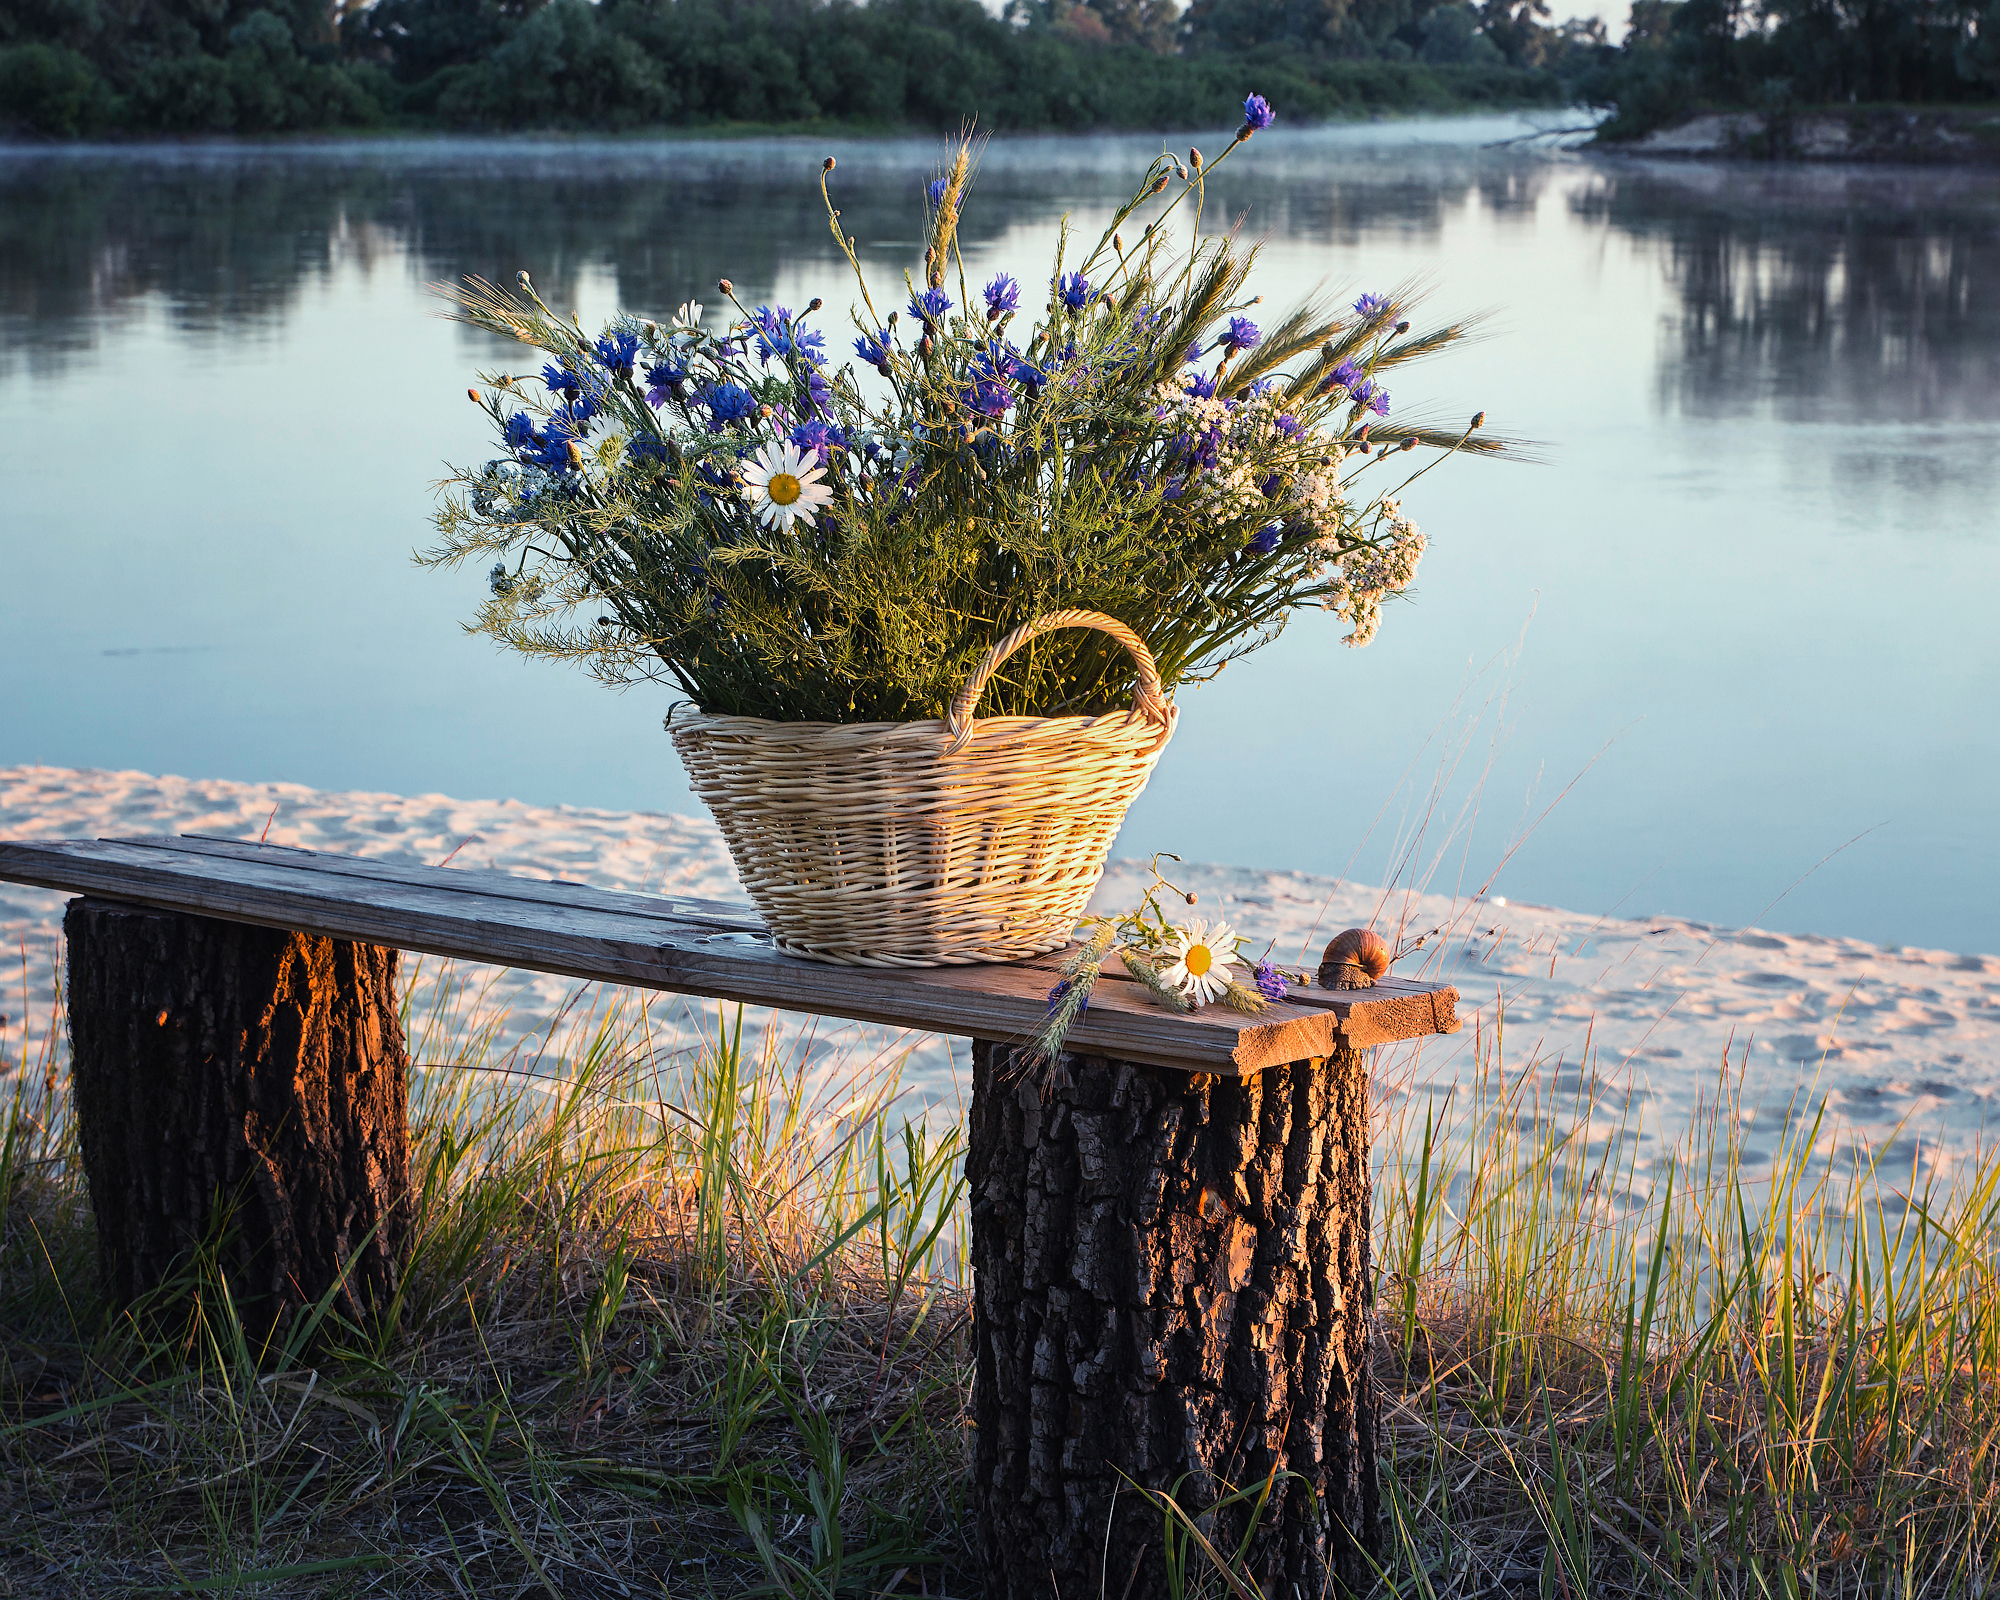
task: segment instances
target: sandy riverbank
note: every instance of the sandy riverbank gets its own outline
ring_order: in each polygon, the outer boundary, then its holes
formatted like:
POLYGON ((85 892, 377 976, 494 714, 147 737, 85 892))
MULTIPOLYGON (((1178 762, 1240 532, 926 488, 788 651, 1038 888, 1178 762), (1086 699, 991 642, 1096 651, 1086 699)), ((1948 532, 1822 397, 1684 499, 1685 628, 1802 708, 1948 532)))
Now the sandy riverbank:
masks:
MULTIPOLYGON (((1510 1069, 1532 1069, 1544 1095, 1568 1096, 1589 1073, 1600 1083, 1592 1124, 1606 1134, 1627 1114, 1652 1132, 1677 1130, 1715 1090, 1726 1053, 1740 1075, 1752 1150, 1766 1150, 1804 1082, 1824 1095, 1835 1118, 1906 1166, 1915 1140, 1948 1152, 1979 1135, 2000 1091, 2000 956, 1871 945, 1859 940, 1720 929, 1676 917, 1612 918, 1445 893, 1392 890, 1260 868, 1198 865, 1185 873, 1204 910, 1220 909, 1282 961, 1314 960, 1328 935, 1351 924, 1405 938, 1440 928, 1398 971, 1448 977, 1459 985, 1471 1025, 1460 1035, 1385 1054, 1377 1073, 1385 1106, 1408 1094, 1441 1095, 1465 1081, 1500 1021, 1510 1069)), ((717 829, 705 818, 383 794, 41 767, 0 768, 0 838, 125 836, 192 831, 314 849, 504 869, 619 888, 742 898, 717 829)), ((0 883, 0 937, 13 955, 0 990, 0 1049, 11 1066, 39 1060, 47 1043, 63 896, 0 883)), ((418 1010, 448 999, 502 1016, 492 1049, 535 1048, 577 987, 568 979, 422 963, 417 970, 418 1010)), ((779 1033, 817 1058, 909 1048, 912 1086, 931 1104, 955 1103, 965 1048, 943 1040, 783 1019, 779 1033)), ((657 1042, 692 1044, 714 1009, 655 996, 650 1004, 657 1042)), ((1097 897, 1101 907, 1130 904, 1146 877, 1142 863, 1114 862, 1097 897)))

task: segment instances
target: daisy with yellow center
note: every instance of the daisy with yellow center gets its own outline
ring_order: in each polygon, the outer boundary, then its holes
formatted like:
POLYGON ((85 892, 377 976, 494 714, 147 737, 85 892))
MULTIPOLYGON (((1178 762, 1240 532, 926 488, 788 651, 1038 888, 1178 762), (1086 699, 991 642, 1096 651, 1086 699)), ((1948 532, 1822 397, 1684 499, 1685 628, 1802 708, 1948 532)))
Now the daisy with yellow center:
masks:
POLYGON ((831 489, 821 481, 824 471, 814 454, 804 453, 788 443, 771 443, 742 466, 745 494, 761 522, 780 531, 788 530, 796 517, 810 526, 818 511, 831 501, 831 489))
POLYGON ((1224 996, 1236 975, 1231 965, 1236 955, 1236 938, 1226 921, 1208 922, 1198 920, 1173 928, 1172 962, 1160 971, 1163 982, 1177 989, 1198 1007, 1224 996))

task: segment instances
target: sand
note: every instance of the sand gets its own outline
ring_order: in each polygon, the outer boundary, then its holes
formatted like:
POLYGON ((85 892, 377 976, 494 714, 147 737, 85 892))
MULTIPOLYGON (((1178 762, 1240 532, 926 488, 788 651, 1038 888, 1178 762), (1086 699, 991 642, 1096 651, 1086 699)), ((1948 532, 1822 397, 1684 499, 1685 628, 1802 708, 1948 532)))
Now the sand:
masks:
MULTIPOLYGON (((1429 935, 1395 970, 1456 982, 1468 1027, 1459 1035, 1377 1053, 1376 1086, 1383 1108, 1463 1092, 1478 1060, 1497 1051, 1507 1074, 1530 1073, 1546 1103, 1591 1090, 1591 1136, 1617 1137, 1621 1123, 1642 1167, 1729 1081, 1753 1157, 1769 1154, 1790 1112, 1825 1101, 1824 1143, 1856 1134, 1891 1163, 1947 1163, 1980 1135, 2000 1087, 2000 956, 1872 945, 1860 940, 1717 928, 1673 916, 1629 921, 1512 902, 1360 885, 1282 871, 1206 864, 1177 869, 1177 881, 1282 963, 1313 962, 1332 932, 1367 925, 1402 943, 1429 935)), ((741 900, 738 881, 714 823, 704 818, 414 796, 41 767, 0 768, 0 840, 200 833, 369 856, 495 868, 634 891, 661 890, 741 900)), ((555 1025, 614 999, 565 979, 427 961, 415 965, 413 1010, 422 1015, 461 1014, 444 1047, 457 1049, 472 1032, 462 1014, 476 1003, 496 1024, 487 1059, 534 1060, 555 1025)), ((9 1070, 43 1070, 61 1041, 53 1006, 63 895, 0 882, 0 934, 10 955, 0 987, 0 1055, 9 1070)), ((804 1052, 820 1072, 905 1052, 912 1099, 947 1115, 962 1102, 965 1043, 753 1013, 750 1037, 804 1052)), ((689 1048, 716 1025, 713 1004, 643 996, 656 1044, 689 1048)), ((1094 905, 1124 909, 1148 879, 1143 863, 1113 861, 1094 905)))

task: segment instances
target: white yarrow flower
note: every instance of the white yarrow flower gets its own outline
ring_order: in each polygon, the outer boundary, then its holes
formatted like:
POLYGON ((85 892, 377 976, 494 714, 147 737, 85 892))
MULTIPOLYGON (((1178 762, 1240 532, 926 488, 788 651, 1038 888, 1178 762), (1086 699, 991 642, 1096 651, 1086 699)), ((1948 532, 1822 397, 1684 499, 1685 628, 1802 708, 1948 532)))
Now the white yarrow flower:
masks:
POLYGON ((1235 958, 1236 938, 1226 921, 1209 922, 1198 920, 1174 928, 1173 962, 1160 971, 1163 982, 1178 989, 1198 1007, 1223 996, 1236 974, 1231 964, 1235 958))
POLYGON ((761 522, 780 531, 788 531, 795 518, 811 525, 819 509, 830 503, 832 492, 821 480, 824 472, 815 454, 801 452, 790 443, 771 443, 741 467, 746 497, 761 522))

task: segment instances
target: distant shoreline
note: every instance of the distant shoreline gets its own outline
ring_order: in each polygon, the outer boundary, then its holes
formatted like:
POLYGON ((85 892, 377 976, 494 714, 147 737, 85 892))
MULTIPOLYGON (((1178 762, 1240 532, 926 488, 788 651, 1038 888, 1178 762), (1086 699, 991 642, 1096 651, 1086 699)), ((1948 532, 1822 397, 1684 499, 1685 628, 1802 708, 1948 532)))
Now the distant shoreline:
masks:
POLYGON ((1804 107, 1777 111, 1699 111, 1630 141, 1599 138, 1588 147, 1595 153, 1679 159, 1724 159, 1781 162, 1895 164, 1980 167, 2000 166, 2000 104, 1973 108, 1937 108, 1909 105, 1804 107))

